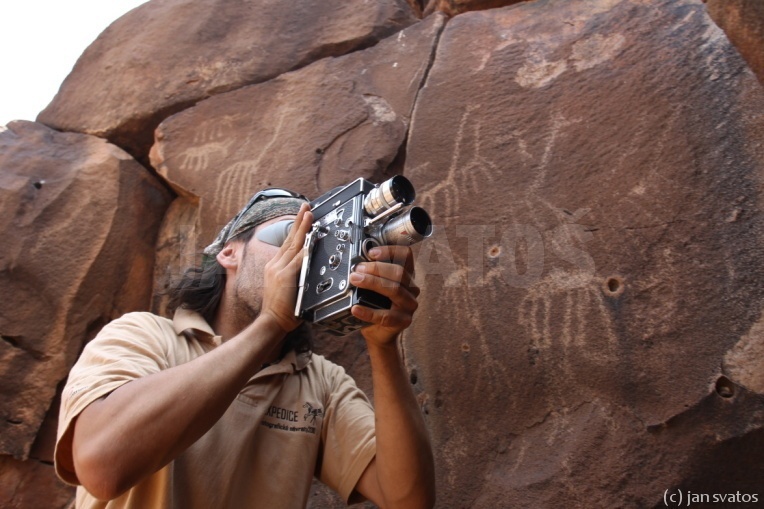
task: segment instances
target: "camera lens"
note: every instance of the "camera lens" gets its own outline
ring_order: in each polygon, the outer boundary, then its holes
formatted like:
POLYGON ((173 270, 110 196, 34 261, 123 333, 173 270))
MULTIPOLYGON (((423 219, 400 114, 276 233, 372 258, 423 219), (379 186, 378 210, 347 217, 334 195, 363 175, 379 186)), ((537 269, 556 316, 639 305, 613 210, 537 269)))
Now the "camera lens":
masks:
POLYGON ((412 203, 416 195, 414 188, 410 181, 403 176, 397 175, 384 182, 368 193, 364 201, 364 207, 367 214, 373 217, 391 208, 399 203, 406 205, 412 203))
POLYGON ((428 236, 431 232, 432 223, 430 218, 426 211, 420 207, 413 207, 410 212, 410 222, 417 234, 422 236, 422 238, 428 236))
POLYGON ((414 188, 410 181, 405 177, 397 175, 386 182, 389 183, 390 193, 397 202, 402 202, 404 205, 412 203, 416 196, 414 188))
POLYGON ((413 207, 401 215, 395 217, 383 225, 380 229, 377 235, 383 244, 392 245, 411 245, 418 242, 431 235, 432 231, 432 223, 430 218, 426 211, 420 207, 413 207))

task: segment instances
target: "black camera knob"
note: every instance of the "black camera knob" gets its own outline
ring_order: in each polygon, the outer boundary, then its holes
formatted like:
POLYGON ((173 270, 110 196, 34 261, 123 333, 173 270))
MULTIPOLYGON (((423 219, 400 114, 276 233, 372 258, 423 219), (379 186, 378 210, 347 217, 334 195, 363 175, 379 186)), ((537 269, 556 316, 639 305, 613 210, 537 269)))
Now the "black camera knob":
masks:
POLYGON ((342 258, 342 253, 340 252, 336 252, 338 253, 332 254, 329 258, 329 265, 330 269, 335 270, 337 269, 341 262, 342 258))

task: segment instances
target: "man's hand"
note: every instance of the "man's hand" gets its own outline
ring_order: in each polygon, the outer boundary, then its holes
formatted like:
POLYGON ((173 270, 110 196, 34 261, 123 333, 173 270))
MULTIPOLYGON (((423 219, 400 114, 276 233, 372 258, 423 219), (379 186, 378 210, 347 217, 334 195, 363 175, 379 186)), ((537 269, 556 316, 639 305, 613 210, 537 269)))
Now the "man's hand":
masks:
POLYGON ((373 325, 362 328, 362 334, 369 343, 378 346, 383 346, 394 342, 398 334, 410 325, 418 305, 417 300, 420 290, 413 282, 414 266, 413 256, 410 248, 405 246, 381 246, 371 250, 370 255, 373 261, 358 264, 350 278, 350 282, 357 287, 367 289, 388 297, 392 303, 390 310, 374 309, 359 305, 353 306, 351 311, 354 316, 373 325))
POLYGON ((263 297, 261 316, 271 317, 285 333, 294 330, 301 322, 294 313, 297 291, 297 283, 302 261, 302 250, 306 235, 310 229, 313 221, 313 217, 308 204, 303 204, 287 237, 275 256, 265 265, 263 297))

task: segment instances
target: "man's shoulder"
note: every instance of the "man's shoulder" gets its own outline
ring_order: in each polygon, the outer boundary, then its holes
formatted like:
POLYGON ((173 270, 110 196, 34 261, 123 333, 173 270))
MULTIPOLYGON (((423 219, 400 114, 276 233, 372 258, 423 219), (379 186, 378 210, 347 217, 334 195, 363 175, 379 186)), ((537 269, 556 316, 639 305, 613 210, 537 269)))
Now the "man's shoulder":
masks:
POLYGON ((108 323, 103 329, 118 328, 126 330, 139 330, 152 331, 172 335, 176 335, 174 329, 172 320, 146 311, 132 311, 124 314, 108 323))
POLYGON ((91 343, 110 343, 124 341, 134 344, 141 344, 158 342, 163 343, 172 342, 178 337, 174 329, 172 320, 149 312, 140 311, 126 313, 106 324, 91 343))
POLYGON ((330 385, 334 385, 348 380, 352 381, 352 378, 347 373, 344 367, 332 361, 322 355, 314 353, 311 354, 311 360, 307 367, 308 374, 312 377, 316 377, 325 381, 330 385))
POLYGON ((105 325, 93 340, 86 345, 85 353, 95 354, 99 358, 105 355, 150 358, 162 367, 169 367, 187 362, 205 353, 211 347, 177 329, 174 320, 148 312, 138 311, 127 313, 105 325))
POLYGON ((307 365, 312 369, 317 370, 323 372, 330 372, 338 370, 342 370, 344 373, 344 368, 320 354, 314 352, 310 352, 310 363, 307 365))
POLYGON ((154 324, 161 326, 168 326, 172 327, 172 320, 168 318, 146 311, 132 311, 124 314, 118 318, 114 319, 111 323, 118 322, 154 324))

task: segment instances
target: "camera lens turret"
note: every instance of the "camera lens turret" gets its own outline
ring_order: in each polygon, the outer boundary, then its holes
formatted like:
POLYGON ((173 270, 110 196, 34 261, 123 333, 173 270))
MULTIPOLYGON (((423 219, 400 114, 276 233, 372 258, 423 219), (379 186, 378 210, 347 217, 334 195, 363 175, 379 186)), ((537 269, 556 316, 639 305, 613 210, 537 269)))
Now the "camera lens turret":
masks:
POLYGON ((416 243, 431 235, 432 231, 432 222, 426 211, 420 207, 413 207, 405 212, 391 219, 387 222, 371 231, 370 234, 375 237, 384 245, 403 245, 408 246, 416 243))
POLYGON ((370 191, 364 200, 364 209, 369 216, 374 217, 393 207, 399 203, 406 205, 412 203, 415 198, 416 194, 413 186, 409 180, 401 175, 397 175, 384 182, 374 189, 370 191))

